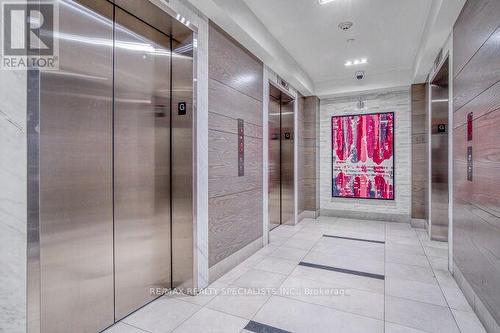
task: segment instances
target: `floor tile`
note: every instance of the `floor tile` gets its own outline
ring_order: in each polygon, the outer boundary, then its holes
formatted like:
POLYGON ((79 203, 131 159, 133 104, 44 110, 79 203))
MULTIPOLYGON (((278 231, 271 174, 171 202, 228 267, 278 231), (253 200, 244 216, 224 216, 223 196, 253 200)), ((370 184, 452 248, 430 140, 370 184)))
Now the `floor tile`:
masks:
POLYGON ((335 287, 331 282, 323 282, 290 277, 282 284, 280 289, 287 294, 282 296, 288 297, 310 303, 331 307, 335 309, 360 315, 382 320, 384 319, 384 295, 350 288, 335 287))
POLYGON ((388 238, 386 242, 386 245, 406 245, 417 246, 421 246, 421 244, 418 238, 414 238, 396 237, 390 237, 392 238, 388 238))
POLYGON ((448 270, 438 270, 434 269, 434 273, 438 282, 441 287, 459 288, 454 278, 448 270))
POLYGON ((451 287, 442 287, 442 290, 446 300, 450 308, 462 311, 466 311, 470 312, 473 311, 467 300, 460 289, 451 287))
POLYGON ((392 323, 386 322, 385 327, 385 333, 427 333, 424 331, 420 330, 411 328, 396 324, 392 323))
POLYGON ((235 288, 233 292, 224 293, 214 298, 207 306, 208 308, 244 318, 251 319, 267 300, 269 299, 270 295, 260 294, 255 295, 249 294, 246 295, 235 288))
POLYGON ((232 283, 232 282, 240 277, 251 269, 251 267, 243 266, 239 265, 234 268, 214 282, 216 282, 220 285, 228 285, 232 283))
POLYGON ((386 263, 387 262, 417 266, 426 267, 430 267, 429 261, 425 255, 411 254, 388 252, 387 252, 385 256, 386 263))
POLYGON ((387 278, 385 286, 386 294, 393 296, 412 300, 427 303, 443 306, 447 306, 447 304, 440 287, 435 284, 428 284, 415 281, 404 280, 392 278, 387 278))
POLYGON ((270 232, 270 236, 273 237, 273 236, 280 237, 284 237, 288 238, 297 233, 299 229, 295 228, 294 228, 291 226, 284 225, 280 225, 280 226, 274 229, 270 232))
POLYGON ((187 320, 174 331, 176 333, 238 333, 245 327, 248 322, 248 320, 206 308, 203 308, 187 320))
POLYGON ((189 295, 177 293, 166 293, 165 297, 184 301, 201 306, 204 306, 210 302, 213 298, 219 294, 223 285, 213 284, 203 290, 197 295, 189 295))
POLYGON ((230 286, 235 286, 245 288, 278 288, 282 284, 286 277, 286 275, 279 274, 255 269, 251 269, 245 273, 233 282, 230 286))
POLYGON ((280 237, 270 234, 269 237, 269 244, 276 245, 280 246, 288 240, 288 237, 280 237))
POLYGON ((270 256, 289 260, 299 262, 306 255, 308 251, 303 249, 299 249, 287 247, 286 246, 282 246, 280 247, 270 254, 270 256))
POLYGON ((289 248, 293 248, 305 250, 310 250, 314 245, 317 241, 317 239, 305 239, 293 236, 282 245, 289 248))
POLYGON ((279 273, 279 274, 288 275, 297 267, 297 262, 279 258, 273 257, 269 257, 264 259, 256 265, 255 264, 254 268, 270 272, 279 273))
POLYGON ((386 263, 385 268, 385 272, 386 278, 394 278, 419 282, 433 284, 437 284, 437 281, 431 268, 400 264, 386 263))
POLYGON ((385 313, 386 317, 386 321, 413 328, 418 329, 432 333, 460 333, 454 319, 449 308, 445 307, 398 298, 390 296, 386 296, 385 313))
POLYGON ((324 237, 322 240, 318 241, 310 251, 317 251, 329 254, 334 254, 337 256, 345 256, 358 257, 362 259, 380 261, 384 261, 384 257, 385 253, 383 244, 370 243, 350 240, 339 239, 324 237))
POLYGON ((425 252, 427 256, 437 257, 446 258, 447 260, 448 256, 448 248, 441 248, 433 246, 426 245, 424 246, 423 247, 425 252))
POLYGON ((394 230, 388 229, 386 233, 386 235, 387 239, 396 238, 411 238, 418 239, 418 237, 416 233, 413 229, 399 229, 394 230))
POLYGON ((452 312, 458 325, 460 329, 461 333, 486 333, 486 331, 474 312, 467 312, 455 310, 452 310, 452 312))
POLYGON ((384 293, 384 281, 376 279, 347 274, 302 266, 298 266, 289 277, 293 277, 314 280, 316 281, 329 283, 335 287, 341 287, 357 289, 382 294, 384 293))
POLYGON ((359 332, 368 333, 373 332, 382 333, 384 329, 383 321, 378 320, 344 312, 318 305, 306 303, 288 298, 276 296, 272 296, 269 300, 256 315, 253 320, 278 328, 297 333, 311 333, 334 332, 338 333, 351 332, 359 332))
POLYGON ((105 333, 143 333, 148 332, 131 326, 121 322, 119 322, 106 330, 102 332, 105 333))
POLYGON ((448 257, 445 258, 441 257, 432 257, 428 256, 429 261, 431 266, 433 269, 446 270, 448 269, 448 257))
POLYGON ((390 244, 386 244, 385 249, 386 253, 393 253, 408 254, 421 255, 425 255, 425 253, 421 245, 420 244, 414 245, 407 245, 388 243, 390 244))
POLYGON ((373 260, 373 258, 367 259, 363 259, 358 256, 347 255, 348 251, 343 251, 346 253, 328 253, 317 251, 311 251, 304 257, 303 261, 315 264, 323 265, 352 270, 383 275, 384 273, 384 264, 383 260, 379 261, 373 260))
POLYGON ((170 332, 185 320, 198 311, 201 307, 197 305, 174 299, 165 297, 161 297, 123 320, 127 324, 140 328, 153 333, 160 332, 170 332))

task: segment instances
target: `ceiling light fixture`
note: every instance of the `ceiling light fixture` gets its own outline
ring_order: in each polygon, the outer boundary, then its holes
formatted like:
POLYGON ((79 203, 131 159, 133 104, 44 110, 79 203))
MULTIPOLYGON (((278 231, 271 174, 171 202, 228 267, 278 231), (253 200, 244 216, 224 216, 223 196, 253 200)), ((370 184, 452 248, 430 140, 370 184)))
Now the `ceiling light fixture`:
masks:
POLYGON ((329 3, 334 1, 336 0, 318 0, 319 4, 321 5, 329 3))
POLYGON ((345 66, 347 67, 355 65, 367 64, 367 60, 366 58, 362 58, 360 59, 356 59, 352 61, 351 60, 347 61, 346 60, 345 66))

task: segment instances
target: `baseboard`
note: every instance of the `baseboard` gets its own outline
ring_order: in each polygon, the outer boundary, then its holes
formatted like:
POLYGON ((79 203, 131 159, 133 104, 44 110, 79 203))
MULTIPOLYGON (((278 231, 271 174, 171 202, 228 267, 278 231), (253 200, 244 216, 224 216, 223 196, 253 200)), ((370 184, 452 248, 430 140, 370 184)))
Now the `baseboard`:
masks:
POLYGON ((314 211, 303 210, 298 216, 298 222, 299 222, 306 218, 310 218, 315 219, 316 217, 316 212, 314 211))
POLYGON ((481 322, 485 328, 487 332, 494 333, 500 333, 500 326, 477 295, 458 267, 454 260, 453 265, 453 275, 458 285, 462 291, 465 297, 478 317, 481 322))
POLYGON ((209 269, 209 283, 213 282, 225 274, 252 255, 256 252, 263 247, 263 237, 258 238, 241 249, 237 251, 231 255, 225 258, 211 267, 209 269))
POLYGON ((398 214, 377 213, 373 212, 366 212, 350 211, 340 210, 324 209, 320 209, 320 216, 325 216, 345 218, 355 219, 370 220, 374 220, 378 221, 389 222, 410 223, 411 219, 410 215, 398 214))
POLYGON ((421 229, 425 229, 426 227, 426 223, 427 223, 425 219, 418 219, 412 218, 410 222, 411 226, 414 228, 421 229))

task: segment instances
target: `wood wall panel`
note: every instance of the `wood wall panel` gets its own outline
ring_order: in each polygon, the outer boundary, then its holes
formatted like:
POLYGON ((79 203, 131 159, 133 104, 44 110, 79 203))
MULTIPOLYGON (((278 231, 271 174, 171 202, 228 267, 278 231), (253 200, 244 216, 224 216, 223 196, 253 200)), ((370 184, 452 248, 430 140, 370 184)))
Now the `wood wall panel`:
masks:
POLYGON ((500 81, 495 84, 486 90, 479 96, 468 103, 459 109, 454 112, 454 126, 455 128, 462 125, 466 123, 467 119, 467 115, 472 112, 473 114, 473 119, 477 119, 490 112, 500 108, 500 100, 498 97, 500 94, 500 81))
POLYGON ((262 102, 246 95, 213 79, 209 79, 209 113, 215 113, 235 119, 241 118, 246 122, 259 126, 262 126, 262 102))
POLYGON ((500 27, 495 32, 478 51, 461 72, 456 75, 454 79, 454 107, 457 110, 499 81, 500 73, 500 57, 497 56, 500 54, 500 27))
POLYGON ((263 67, 262 63, 248 51, 219 28, 215 24, 211 23, 209 29, 209 77, 244 94, 252 97, 262 102, 263 86, 263 67))
POLYGON ((257 200, 263 196, 261 187, 260 189, 212 198, 209 199, 209 261, 209 265, 212 266, 247 245, 252 241, 257 239, 262 236, 262 200, 257 200), (260 225, 260 228, 255 228, 256 225, 260 225))
POLYGON ((412 123, 412 218, 421 219, 428 219, 428 214, 427 200, 428 182, 428 132, 427 125, 428 121, 426 84, 417 84, 411 86, 411 101, 412 123))
POLYGON ((298 131, 297 135, 298 139, 298 184, 299 188, 298 193, 299 204, 298 211, 299 214, 305 210, 316 212, 319 208, 319 194, 318 179, 319 175, 318 164, 318 153, 319 155, 318 144, 319 100, 316 96, 304 97, 300 96, 298 108, 298 131))
POLYGON ((209 119, 208 150, 209 168, 208 172, 209 216, 209 263, 210 267, 231 255, 262 236, 262 173, 263 135, 262 131, 263 65, 244 48, 211 22, 209 29, 209 88, 208 97, 209 119), (245 164, 244 176, 238 176, 238 147, 237 134, 239 118, 244 120, 245 164))
POLYGON ((453 55, 454 73, 458 74, 483 44, 499 26, 498 13, 500 10, 500 1, 496 0, 475 0, 473 1, 467 1, 460 15, 455 24, 454 31, 454 51, 453 55))
POLYGON ((209 198, 217 196, 226 195, 251 190, 258 188, 262 188, 262 139, 245 136, 245 169, 244 176, 238 176, 238 158, 237 154, 238 136, 235 134, 217 131, 209 130, 208 144, 209 150, 209 198))
MULTIPOLYGON (((454 62, 460 72, 455 72, 454 87, 454 104, 453 161, 454 165, 453 180, 454 191, 453 206, 453 260, 476 295, 489 313, 485 314, 481 307, 474 308, 488 331, 500 331, 500 289, 498 285, 500 278, 500 111, 500 28, 498 30, 500 13, 500 1, 486 0, 468 0, 455 26, 453 46, 454 62), (467 180, 467 149, 470 145, 473 150, 473 181, 467 180), (467 116, 472 111, 474 115, 472 141, 467 141, 467 116)), ((477 304, 477 300, 471 300, 473 305, 477 304)))
MULTIPOLYGON (((237 119, 232 118, 220 115, 220 114, 209 112, 209 117, 208 122, 210 130, 231 133, 237 135, 237 119)), ((262 126, 258 126, 248 122, 244 122, 244 128, 245 136, 261 139, 263 138, 262 126)))

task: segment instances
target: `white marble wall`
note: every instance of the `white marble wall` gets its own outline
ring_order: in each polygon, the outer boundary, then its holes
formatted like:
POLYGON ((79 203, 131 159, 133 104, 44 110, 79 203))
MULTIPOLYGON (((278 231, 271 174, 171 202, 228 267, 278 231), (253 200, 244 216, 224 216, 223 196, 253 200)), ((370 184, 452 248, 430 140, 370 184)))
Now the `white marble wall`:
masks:
POLYGON ((25 332, 26 312, 26 244, 27 224, 26 195, 27 163, 26 142, 26 72, 0 70, 0 332, 17 333, 25 332))
POLYGON ((320 210, 322 215, 332 215, 356 218, 383 219, 409 222, 411 210, 411 124, 410 97, 409 90, 395 91, 386 93, 363 95, 362 98, 365 102, 366 110, 357 110, 356 104, 359 99, 358 95, 350 97, 338 97, 330 99, 322 99, 320 107, 320 210), (332 180, 331 165, 331 116, 336 115, 366 113, 376 113, 378 112, 395 112, 395 192, 396 196, 395 201, 368 200, 332 198, 331 193, 332 180))

